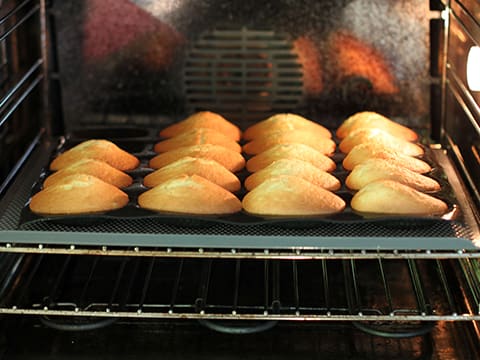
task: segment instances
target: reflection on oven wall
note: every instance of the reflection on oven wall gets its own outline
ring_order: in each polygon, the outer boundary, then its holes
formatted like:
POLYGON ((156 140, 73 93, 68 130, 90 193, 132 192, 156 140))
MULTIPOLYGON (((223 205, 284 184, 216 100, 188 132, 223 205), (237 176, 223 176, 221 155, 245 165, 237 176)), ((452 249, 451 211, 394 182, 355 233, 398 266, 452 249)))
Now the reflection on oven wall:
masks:
MULTIPOLYGON (((428 124, 428 55, 428 27, 429 15, 428 2, 422 1, 367 0, 319 1, 314 0, 292 1, 212 1, 94 0, 54 2, 52 12, 57 31, 59 70, 61 79, 63 107, 67 128, 79 123, 99 123, 110 121, 121 123, 138 122, 147 124, 158 123, 160 114, 176 120, 192 109, 185 94, 184 77, 185 56, 198 39, 216 29, 228 29, 268 30, 288 41, 291 51, 302 70, 302 90, 300 100, 282 109, 312 116, 334 126, 337 118, 365 108, 404 118, 413 126, 428 124)), ((273 112, 278 110, 274 105, 269 110, 273 112)), ((275 97, 271 103, 279 104, 275 97)))

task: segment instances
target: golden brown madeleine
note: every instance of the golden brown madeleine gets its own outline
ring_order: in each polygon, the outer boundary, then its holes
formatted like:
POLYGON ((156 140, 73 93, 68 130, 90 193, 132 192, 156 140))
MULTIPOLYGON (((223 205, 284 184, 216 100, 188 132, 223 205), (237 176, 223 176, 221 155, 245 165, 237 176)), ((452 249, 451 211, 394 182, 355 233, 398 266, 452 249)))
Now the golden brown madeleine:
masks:
POLYGON ((432 178, 419 174, 401 166, 395 165, 387 160, 379 159, 373 159, 356 166, 347 177, 345 182, 348 188, 355 190, 361 189, 370 183, 379 180, 394 180, 403 184, 414 188, 420 191, 436 191, 440 190, 440 184, 432 178))
POLYGON ((48 187, 54 185, 66 177, 71 175, 80 174, 92 175, 102 180, 119 188, 123 188, 131 185, 133 181, 131 177, 123 172, 102 161, 91 159, 83 159, 60 170, 53 173, 44 180, 43 187, 48 187))
POLYGON ((382 130, 398 138, 401 138, 407 141, 418 141, 418 135, 414 131, 407 127, 395 122, 380 114, 373 112, 366 111, 354 114, 345 120, 338 129, 336 133, 337 137, 342 139, 349 135, 352 131, 363 128, 374 128, 382 130))
POLYGON ((339 147, 343 153, 349 153, 356 145, 367 143, 371 143, 379 146, 383 146, 410 156, 419 156, 424 154, 423 147, 400 138, 395 137, 385 131, 378 129, 358 129, 353 131, 340 142, 339 147))
POLYGON ((315 185, 331 191, 337 191, 341 186, 340 181, 334 176, 326 172, 321 170, 307 162, 295 159, 283 159, 275 161, 263 169, 251 175, 245 179, 244 185, 247 190, 251 190, 263 182, 270 178, 285 175, 295 176, 308 181, 315 185))
POLYGON ((284 175, 266 180, 244 196, 242 203, 244 210, 252 214, 263 215, 268 215, 301 216, 331 214, 341 212, 345 207, 345 202, 340 197, 329 191, 298 177, 284 175))
POLYGON ((160 132, 160 136, 167 138, 173 137, 197 128, 207 128, 216 130, 234 141, 239 141, 241 138, 241 132, 239 128, 220 115, 209 111, 202 111, 194 114, 181 121, 167 127, 160 132))
POLYGON ((222 146, 209 144, 202 145, 198 145, 183 147, 160 154, 151 159, 149 165, 151 168, 158 169, 187 156, 206 159, 215 160, 231 172, 235 172, 241 170, 245 165, 245 160, 240 153, 230 150, 222 146))
POLYGON ((239 180, 235 175, 220 164, 213 160, 189 157, 184 157, 157 170, 147 175, 144 179, 144 185, 148 187, 153 187, 167 180, 183 175, 198 175, 232 192, 240 190, 241 185, 239 180))
POLYGON ((282 159, 296 159, 308 162, 319 169, 325 171, 330 172, 335 170, 336 166, 335 162, 327 156, 307 145, 301 144, 279 144, 249 159, 246 164, 246 167, 249 172, 256 172, 266 167, 275 161, 282 159))
POLYGON ((93 159, 103 161, 118 169, 123 171, 127 170, 131 170, 135 168, 139 165, 139 161, 136 157, 121 149, 116 145, 108 140, 98 139, 94 139, 85 141, 70 149, 62 153, 51 162, 50 166, 50 170, 56 171, 66 167, 82 159, 93 159))
POLYGON ((423 174, 431 171, 432 169, 430 165, 424 161, 414 157, 406 155, 402 153, 378 144, 366 143, 355 145, 343 160, 343 167, 347 170, 352 170, 355 166, 363 163, 371 159, 379 159, 388 160, 390 163, 402 166, 415 172, 423 174))
POLYGON ((351 207, 355 210, 360 212, 382 214, 417 215, 440 215, 445 213, 448 209, 447 204, 441 200, 418 191, 408 186, 392 180, 380 180, 369 184, 356 193, 353 197, 351 203, 351 207))
POLYGON ((32 197, 29 206, 32 212, 43 215, 74 215, 104 212, 122 208, 127 205, 129 200, 128 195, 116 187, 101 180, 93 176, 84 174, 78 174, 65 177, 53 185, 43 189, 32 197))
POLYGON ((243 135, 243 139, 247 140, 251 140, 266 136, 270 133, 275 132, 286 132, 296 130, 302 130, 310 132, 316 136, 321 137, 331 138, 332 136, 331 132, 326 128, 321 125, 296 114, 286 113, 274 115, 249 127, 249 128, 244 131, 243 135))
POLYGON ((229 214, 241 211, 241 202, 237 197, 225 189, 198 175, 182 175, 182 176, 170 179, 141 194, 138 199, 140 207, 151 210, 159 211, 194 214, 229 214))
POLYGON ((299 131, 283 132, 277 132, 269 133, 267 136, 253 140, 243 146, 243 151, 247 154, 255 155, 265 151, 276 145, 283 144, 290 144, 294 143, 307 145, 311 147, 325 155, 330 155, 334 153, 336 146, 335 142, 331 139, 327 138, 321 138, 307 131, 299 131))
POLYGON ((194 129, 171 138, 161 141, 154 146, 154 152, 160 153, 176 149, 180 147, 205 144, 213 144, 223 146, 233 151, 241 153, 241 146, 230 138, 221 133, 216 130, 205 128, 197 128, 199 129, 194 129))

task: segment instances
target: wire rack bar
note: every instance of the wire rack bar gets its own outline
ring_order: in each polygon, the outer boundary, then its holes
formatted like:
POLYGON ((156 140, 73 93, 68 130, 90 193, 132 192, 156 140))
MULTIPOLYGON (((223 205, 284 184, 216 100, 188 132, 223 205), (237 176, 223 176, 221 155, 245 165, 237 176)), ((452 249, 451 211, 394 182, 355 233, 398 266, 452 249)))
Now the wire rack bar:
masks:
POLYGON ((1 34, 0 35, 0 41, 2 41, 6 39, 9 35, 17 29, 26 21, 31 17, 37 12, 40 10, 40 5, 38 4, 31 9, 13 25, 1 34))
POLYGON ((269 282, 270 275, 269 274, 269 266, 270 262, 266 260, 264 260, 264 313, 268 312, 270 295, 269 282))
POLYGON ((322 271, 323 285, 323 292, 324 302, 327 309, 331 308, 330 307, 329 287, 327 263, 325 259, 322 259, 321 262, 322 271))
POLYGON ((9 19, 14 15, 17 13, 29 3, 33 1, 31 0, 25 0, 0 18, 0 25, 3 25, 9 19))
POLYGON ((480 278, 479 280, 480 272, 478 271, 479 267, 478 261, 474 262, 467 259, 459 261, 462 272, 467 285, 469 294, 472 296, 473 300, 474 310, 480 313, 480 278))
POLYGON ((113 306, 116 297, 120 287, 125 270, 128 260, 126 257, 125 259, 123 259, 120 265, 120 267, 118 271, 118 275, 116 278, 111 296, 110 295, 110 300, 106 309, 106 311, 110 311, 110 310, 113 306))
POLYGON ((84 285, 81 293, 78 299, 78 303, 81 308, 85 307, 86 306, 85 301, 87 294, 87 292, 89 289, 99 262, 99 258, 98 257, 94 257, 92 265, 91 265, 89 273, 84 285))
POLYGON ((423 314, 429 313, 428 306, 428 302, 425 295, 424 290, 423 284, 421 283, 421 279, 416 263, 411 259, 407 259, 410 277, 419 311, 423 314))
POLYGON ((240 279, 241 265, 241 261, 237 259, 235 262, 235 270, 234 285, 234 289, 232 305, 232 314, 236 313, 239 304, 238 303, 239 295, 240 279))
POLYGON ((380 259, 480 259, 480 252, 464 250, 450 251, 444 251, 420 250, 416 251, 400 250, 385 251, 365 250, 352 251, 335 249, 322 251, 295 249, 288 251, 280 251, 273 249, 246 249, 242 250, 234 249, 175 249, 171 248, 153 249, 136 247, 130 248, 106 247, 84 247, 76 245, 51 247, 44 244, 38 244, 31 246, 19 244, 7 243, 0 246, 0 253, 56 254, 69 255, 87 255, 117 257, 145 257, 180 258, 211 258, 234 259, 261 259, 296 260, 349 259, 353 258, 357 260, 380 259))
POLYGON ((199 283, 198 296, 195 302, 196 307, 198 312, 203 313, 207 299, 209 289, 212 264, 212 260, 210 259, 203 265, 201 279, 199 283))
POLYGON ((390 287, 387 281, 382 259, 378 259, 379 270, 381 275, 383 288, 386 295, 387 302, 389 311, 390 313, 393 312, 392 296, 391 294, 390 287))
POLYGON ((151 281, 151 279, 155 263, 155 258, 151 258, 149 261, 147 273, 145 277, 144 284, 142 289, 139 307, 139 311, 141 311, 144 304, 151 281))
MULTIPOLYGON (((37 70, 41 68, 43 62, 40 58, 14 86, 0 101, 0 108, 3 108, 23 86, 28 83, 29 79, 34 75, 37 70)), ((1 127, 19 106, 28 96, 33 90, 40 82, 43 78, 43 74, 39 74, 32 80, 30 84, 23 92, 16 101, 9 109, 0 119, 0 125, 1 127)))
POLYGON ((181 280, 183 269, 184 260, 180 259, 178 262, 178 268, 175 279, 174 284, 172 291, 170 304, 170 308, 169 313, 173 313, 175 306, 178 292, 181 280))
POLYGON ((398 321, 404 322, 425 321, 480 321, 480 315, 462 314, 440 315, 397 315, 393 316, 387 315, 334 315, 330 314, 308 315, 293 315, 271 314, 264 315, 258 314, 246 314, 236 315, 228 314, 188 313, 188 314, 176 312, 172 313, 166 312, 130 312, 112 311, 108 312, 94 311, 79 311, 69 310, 69 311, 34 309, 22 309, 14 308, 10 309, 0 308, 0 314, 30 315, 76 317, 94 317, 135 318, 160 319, 199 319, 222 320, 268 320, 291 321, 383 321, 387 322, 398 321))
POLYGON ((67 256, 64 261, 56 278, 54 282, 54 284, 50 293, 47 297, 45 297, 43 301, 43 305, 44 309, 48 309, 49 308, 51 304, 55 304, 56 303, 57 295, 61 283, 64 279, 65 274, 68 268, 69 264, 71 260, 71 256, 67 256))

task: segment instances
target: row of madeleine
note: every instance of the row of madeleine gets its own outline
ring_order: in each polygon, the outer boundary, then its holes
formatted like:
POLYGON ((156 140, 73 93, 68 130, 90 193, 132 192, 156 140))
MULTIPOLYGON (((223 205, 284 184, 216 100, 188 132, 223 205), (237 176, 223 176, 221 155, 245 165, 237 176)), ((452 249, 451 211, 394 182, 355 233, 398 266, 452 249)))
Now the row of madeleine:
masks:
POLYGON ((333 214, 342 211, 346 205, 343 199, 334 193, 342 187, 340 181, 331 173, 336 167, 335 162, 330 158, 336 150, 336 145, 332 138, 331 132, 323 126, 294 114, 280 114, 253 125, 245 131, 244 138, 250 141, 244 145, 244 152, 250 155, 254 155, 247 163, 247 168, 252 174, 247 177, 244 183, 245 187, 248 192, 243 199, 243 207, 247 212, 260 215, 279 215, 302 216, 333 214))
POLYGON ((337 136, 341 141, 339 145, 340 150, 346 155, 343 161, 343 167, 347 170, 351 170, 346 179, 346 187, 357 191, 351 201, 352 209, 363 213, 417 215, 435 215, 445 213, 448 208, 447 204, 441 200, 427 193, 435 193, 441 189, 440 184, 427 174, 432 170, 430 165, 419 158, 424 154, 424 148, 417 143, 418 135, 411 129, 378 114, 370 112, 363 112, 350 117, 337 129, 337 136))

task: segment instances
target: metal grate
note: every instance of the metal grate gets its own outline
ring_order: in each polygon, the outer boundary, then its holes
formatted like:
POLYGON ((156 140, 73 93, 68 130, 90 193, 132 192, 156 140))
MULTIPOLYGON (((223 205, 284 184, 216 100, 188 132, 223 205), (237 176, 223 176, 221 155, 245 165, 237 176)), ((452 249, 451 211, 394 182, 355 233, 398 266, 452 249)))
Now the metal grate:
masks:
POLYGON ((47 315, 117 317, 234 319, 321 320, 433 321, 438 320, 480 320, 478 296, 478 279, 467 282, 461 290, 456 280, 447 276, 452 267, 471 279, 472 263, 464 261, 416 260, 361 260, 283 261, 269 260, 177 259, 119 257, 35 255, 27 260, 28 270, 6 291, 0 312, 12 314, 38 314, 47 315))
POLYGON ((208 109, 219 112, 230 118, 243 121, 258 120, 272 113, 290 111, 298 106, 303 95, 302 67, 297 61, 297 56, 292 50, 292 45, 286 36, 269 30, 252 30, 244 27, 238 30, 218 29, 201 35, 187 52, 184 71, 184 85, 188 110, 193 111, 208 109))

